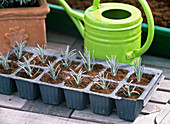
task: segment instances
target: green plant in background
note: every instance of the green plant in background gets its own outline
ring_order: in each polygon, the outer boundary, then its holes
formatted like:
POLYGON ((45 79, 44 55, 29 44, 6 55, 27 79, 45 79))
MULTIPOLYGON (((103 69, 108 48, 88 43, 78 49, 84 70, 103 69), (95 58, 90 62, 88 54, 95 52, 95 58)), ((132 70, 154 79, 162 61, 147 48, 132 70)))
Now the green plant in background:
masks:
MULTIPOLYGON (((24 70, 29 77, 33 77, 38 73, 40 69, 38 69, 36 73, 33 74, 35 75, 32 74, 34 69, 34 67, 31 67, 31 65, 29 61, 28 62, 29 58, 28 57, 28 61, 26 57, 23 57, 25 62, 24 63, 20 61, 19 62, 18 66, 19 66, 24 70), (21 64, 22 65, 20 65, 20 64, 21 64)), ((35 61, 34 64, 35 66, 35 61)))
POLYGON ((37 45, 37 48, 39 52, 39 56, 38 57, 41 62, 44 63, 46 62, 48 56, 45 57, 44 52, 45 46, 40 47, 38 43, 37 45))
POLYGON ((99 73, 99 76, 100 82, 94 82, 97 84, 104 90, 106 90, 110 84, 110 81, 106 86, 106 82, 108 82, 104 79, 107 79, 108 73, 105 78, 104 76, 104 73, 102 74, 103 73, 99 73))
POLYGON ((6 69, 6 72, 9 68, 8 59, 9 52, 6 56, 6 57, 1 54, 3 53, 0 53, 0 57, 1 61, 0 59, 0 65, 1 63, 5 71, 6 69))
POLYGON ((144 70, 144 65, 141 66, 141 58, 139 63, 137 58, 136 61, 134 63, 134 70, 136 74, 137 80, 138 82, 141 81, 143 72, 144 70))
POLYGON ((72 57, 76 54, 75 51, 76 51, 76 49, 71 50, 71 51, 69 50, 69 45, 68 44, 66 50, 65 50, 65 53, 63 53, 63 57, 65 59, 61 60, 65 67, 67 67, 71 65, 72 62, 72 60, 69 59, 72 57), (70 52, 69 52, 70 51, 70 52))
POLYGON ((111 75, 114 76, 116 75, 119 67, 117 62, 116 61, 116 54, 115 56, 113 55, 112 54, 110 59, 107 55, 105 56, 109 59, 107 60, 106 61, 109 66, 111 70, 111 75))
MULTIPOLYGON (((71 71, 72 71, 72 73, 70 73, 72 77, 73 77, 75 82, 76 82, 77 85, 80 84, 82 81, 83 77, 82 77, 83 72, 81 68, 78 73, 76 73, 70 68, 71 71), (74 73, 74 75, 72 73, 74 73), (74 75, 75 75, 75 76, 74 75)), ((75 85, 71 81, 69 81, 72 85, 75 85)))
POLYGON ((56 80, 57 79, 59 74, 61 70, 61 68, 59 69, 60 64, 55 68, 57 69, 54 69, 54 65, 49 61, 49 64, 47 64, 48 68, 50 71, 49 72, 51 73, 46 73, 50 75, 49 76, 54 80, 56 80), (58 71, 57 72, 57 70, 58 70, 58 71))
POLYGON ((95 61, 95 58, 93 57, 94 55, 94 51, 93 49, 92 57, 90 57, 90 51, 86 50, 88 49, 86 47, 85 50, 84 57, 80 51, 79 52, 79 53, 82 58, 83 63, 87 71, 88 72, 89 72, 93 69, 95 61))
MULTIPOLYGON (((25 4, 27 4, 33 0, 15 0, 15 1, 20 3, 20 5, 25 4)), ((36 0, 33 1, 35 2, 36 0)))
POLYGON ((134 87, 130 92, 130 86, 133 81, 132 79, 128 85, 126 84, 125 84, 121 87, 123 88, 125 92, 123 92, 125 96, 130 97, 132 94, 133 93, 139 94, 140 96, 140 93, 136 91, 135 90, 136 86, 134 86, 134 87))
MULTIPOLYGON (((14 52, 18 60, 20 60, 22 58, 23 48, 25 46, 26 42, 21 42, 19 44, 16 40, 17 47, 13 46, 13 47, 15 51, 14 52)), ((26 55, 25 53, 24 57, 26 55)))
POLYGON ((0 0, 0 8, 9 8, 7 7, 11 6, 15 7, 15 4, 18 3, 19 3, 21 7, 23 4, 33 4, 38 0, 0 0))

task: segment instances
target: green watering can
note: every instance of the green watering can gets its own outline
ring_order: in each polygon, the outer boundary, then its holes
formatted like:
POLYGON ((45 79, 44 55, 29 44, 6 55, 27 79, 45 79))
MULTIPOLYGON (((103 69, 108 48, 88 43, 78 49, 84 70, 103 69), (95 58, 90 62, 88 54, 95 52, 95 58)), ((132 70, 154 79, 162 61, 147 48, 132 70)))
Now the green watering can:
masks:
POLYGON ((143 8, 145 12, 147 18, 148 24, 148 34, 147 39, 144 45, 141 48, 141 32, 142 34, 141 25, 143 20, 142 17, 141 13, 139 9, 131 5, 120 3, 114 3, 116 2, 108 3, 104 3, 100 4, 100 0, 95 0, 93 1, 93 5, 87 9, 86 9, 84 14, 77 12, 71 9, 69 5, 64 1, 66 0, 57 0, 64 8, 77 27, 80 33, 84 39, 84 47, 86 47, 92 53, 94 49, 94 58, 105 60, 107 59, 106 56, 116 55, 116 60, 121 63, 132 64, 133 64, 136 59, 140 59, 140 57, 143 53, 147 51, 151 44, 154 36, 154 22, 152 13, 149 6, 146 1, 147 0, 139 0, 139 1, 143 8), (81 22, 82 20, 84 23, 84 27, 81 22))

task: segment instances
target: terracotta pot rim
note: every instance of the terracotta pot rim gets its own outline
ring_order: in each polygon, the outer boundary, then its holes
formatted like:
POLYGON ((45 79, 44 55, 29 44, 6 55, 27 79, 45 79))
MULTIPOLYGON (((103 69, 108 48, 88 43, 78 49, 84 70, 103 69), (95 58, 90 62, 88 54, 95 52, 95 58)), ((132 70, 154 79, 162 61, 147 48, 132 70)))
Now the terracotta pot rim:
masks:
POLYGON ((34 16, 41 15, 45 15, 50 12, 50 10, 46 1, 47 0, 40 0, 39 3, 40 1, 40 6, 38 7, 31 7, 15 8, 10 8, 0 9, 0 17, 6 17, 21 16, 34 16))

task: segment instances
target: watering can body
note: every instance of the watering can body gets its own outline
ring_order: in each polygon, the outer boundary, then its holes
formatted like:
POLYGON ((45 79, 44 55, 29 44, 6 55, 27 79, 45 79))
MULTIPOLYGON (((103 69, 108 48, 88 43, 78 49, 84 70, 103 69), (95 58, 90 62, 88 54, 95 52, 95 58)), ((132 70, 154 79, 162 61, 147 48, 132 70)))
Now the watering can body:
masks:
POLYGON ((85 11, 84 15, 80 13, 78 13, 72 10, 64 0, 58 0, 58 1, 65 9, 73 21, 76 25, 81 34, 84 39, 84 47, 86 47, 92 53, 94 49, 94 58, 105 60, 106 58, 107 60, 106 55, 110 57, 112 55, 116 55, 116 60, 121 63, 132 64, 133 64, 137 57, 138 60, 142 54, 148 49, 152 42, 154 34, 154 23, 151 11, 145 0, 139 0, 141 4, 144 8, 144 10, 146 13, 149 28, 148 29, 148 36, 146 42, 142 48, 141 47, 141 37, 142 29, 141 31, 142 18, 141 13, 139 9, 131 5, 120 3, 105 3, 99 4, 100 0, 94 0, 93 4, 94 5, 85 10, 85 11), (84 27, 82 24, 80 20, 84 21, 84 27))

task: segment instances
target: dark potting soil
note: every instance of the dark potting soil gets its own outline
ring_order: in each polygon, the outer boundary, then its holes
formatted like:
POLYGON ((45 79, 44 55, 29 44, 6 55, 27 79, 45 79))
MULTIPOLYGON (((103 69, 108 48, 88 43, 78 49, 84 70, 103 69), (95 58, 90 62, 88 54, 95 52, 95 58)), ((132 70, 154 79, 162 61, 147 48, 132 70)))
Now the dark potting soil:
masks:
POLYGON ((101 64, 94 64, 93 69, 89 72, 88 73, 84 65, 82 66, 80 66, 80 69, 79 67, 77 71, 81 69, 85 72, 82 74, 86 75, 95 76, 99 74, 99 72, 100 72, 106 67, 101 64))
POLYGON ((60 73, 57 78, 56 80, 53 80, 51 76, 48 76, 50 75, 46 73, 44 74, 43 75, 40 80, 40 81, 53 84, 58 84, 63 82, 61 81, 64 81, 67 76, 71 76, 70 75, 69 73, 60 73))
MULTIPOLYGON (((170 1, 168 0, 147 0, 148 3, 152 11, 154 17, 155 25, 161 26, 165 27, 170 28, 170 1)), ((92 5, 93 0, 66 0, 71 7, 75 9, 77 9, 84 10, 92 5)), ((146 18, 146 16, 141 5, 140 4, 138 0, 99 0, 102 2, 100 3, 113 2, 118 2, 130 4, 137 7, 141 10, 143 18, 144 18, 144 23, 147 23, 146 18)), ((49 3, 58 4, 57 1, 49 0, 47 0, 49 3)))
POLYGON ((5 70, 4 69, 2 65, 1 63, 0 65, 0 73, 5 74, 11 74, 15 72, 19 67, 16 63, 11 62, 7 63, 9 64, 9 69, 7 71, 5 70))
POLYGON ((109 67, 105 72, 105 77, 107 73, 108 74, 107 79, 111 79, 116 81, 120 81, 124 79, 129 71, 125 69, 120 69, 118 70, 116 75, 114 76, 111 75, 111 70, 109 67))
MULTIPOLYGON (((31 77, 28 76, 26 72, 25 72, 23 69, 19 71, 16 75, 16 76, 29 79, 34 79, 39 76, 42 72, 42 70, 40 70, 39 71, 35 76, 31 77)), ((38 70, 38 69, 34 68, 32 74, 33 76, 38 70)))
POLYGON ((61 72, 62 71, 71 71, 70 68, 75 71, 75 70, 78 66, 80 63, 81 62, 78 62, 72 61, 71 65, 65 68, 65 67, 62 62, 63 61, 61 61, 57 62, 54 66, 55 69, 60 63, 61 72))
POLYGON ((143 73, 142 78, 140 82, 137 82, 137 78, 135 73, 134 73, 131 75, 130 76, 128 80, 129 83, 132 79, 134 81, 131 83, 141 85, 145 85, 145 86, 149 84, 152 79, 153 79, 154 75, 148 75, 144 74, 143 73))
MULTIPOLYGON (((27 60, 33 56, 33 53, 29 53, 23 52, 22 55, 22 57, 19 61, 24 62, 25 62, 23 56, 25 56, 27 60)), ((14 61, 18 61, 16 54, 15 56, 15 53, 14 53, 10 55, 8 59, 14 61)))
POLYGON ((83 59, 79 56, 76 56, 76 59, 83 59))
POLYGON ((85 77, 83 78, 81 83, 77 85, 73 77, 71 77, 71 78, 66 80, 64 86, 66 86, 74 88, 83 89, 87 87, 93 80, 91 77, 85 77), (71 80, 72 83, 70 83, 71 80), (72 85, 73 82, 74 85, 72 85))
MULTIPOLYGON (((136 99, 143 93, 144 89, 137 87, 136 86, 135 91, 136 91, 140 94, 134 93, 132 93, 130 97, 127 96, 123 93, 126 92, 123 88, 119 89, 119 90, 116 94, 117 96, 131 99, 136 99)), ((132 91, 134 87, 132 86, 130 86, 130 91, 132 91)), ((124 87, 126 90, 125 86, 124 87)))
MULTIPOLYGON (((118 83, 112 82, 111 82, 106 90, 103 90, 99 85, 95 83, 91 86, 90 91, 97 92, 97 93, 110 94, 115 90, 118 85, 118 83)), ((106 86, 107 86, 109 82, 106 82, 106 86)))
MULTIPOLYGON (((48 56, 45 62, 46 63, 42 63, 40 59, 39 58, 39 57, 42 58, 39 56, 40 57, 36 56, 31 62, 31 64, 34 64, 35 61, 35 65, 46 67, 47 65, 48 63, 49 65, 49 61, 53 63, 57 58, 56 56, 51 56, 53 57, 49 56, 48 56)), ((45 57, 46 59, 46 56, 45 57)))

